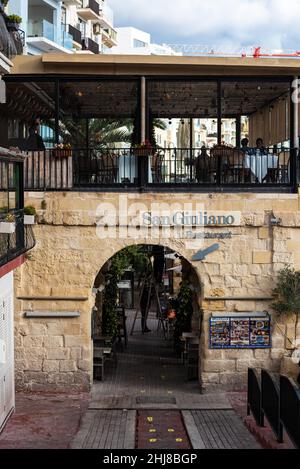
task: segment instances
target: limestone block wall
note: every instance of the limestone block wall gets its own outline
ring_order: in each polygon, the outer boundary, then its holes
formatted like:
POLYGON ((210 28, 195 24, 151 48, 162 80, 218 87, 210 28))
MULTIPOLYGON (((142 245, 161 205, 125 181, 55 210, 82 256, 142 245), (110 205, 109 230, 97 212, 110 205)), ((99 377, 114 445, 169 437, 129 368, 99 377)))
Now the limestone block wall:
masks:
MULTIPOLYGON (((134 244, 162 244, 178 252, 193 265, 201 284, 199 306, 203 311, 200 358, 200 376, 204 389, 239 389, 246 386, 246 375, 248 366, 263 367, 276 371, 284 369, 295 378, 296 369, 290 366, 284 334, 288 332, 292 320, 273 317, 272 350, 209 350, 208 320, 213 312, 237 312, 270 311, 270 296, 275 284, 276 272, 288 262, 300 270, 300 219, 299 196, 295 194, 174 194, 130 194, 130 200, 148 205, 152 202, 203 203, 205 210, 240 211, 241 215, 240 225, 229 228, 233 234, 232 238, 218 241, 221 249, 210 254, 201 262, 190 262, 194 251, 187 248, 183 240, 171 238, 163 239, 118 237, 100 240, 96 232, 96 209, 101 202, 118 204, 118 194, 108 193, 58 193, 26 193, 26 204, 34 205, 38 211, 38 224, 34 227, 37 244, 26 263, 16 271, 15 343, 16 355, 16 389, 42 391, 86 390, 90 388, 92 376, 91 313, 95 301, 92 291, 95 278, 106 261, 124 247, 134 244), (56 312, 78 312, 80 317, 49 318, 26 318, 26 311, 56 312), (279 224, 275 227, 270 225, 271 213, 278 218, 279 224)), ((229 229, 216 227, 209 230, 226 231, 229 229)), ((213 243, 207 239, 205 247, 213 243)))

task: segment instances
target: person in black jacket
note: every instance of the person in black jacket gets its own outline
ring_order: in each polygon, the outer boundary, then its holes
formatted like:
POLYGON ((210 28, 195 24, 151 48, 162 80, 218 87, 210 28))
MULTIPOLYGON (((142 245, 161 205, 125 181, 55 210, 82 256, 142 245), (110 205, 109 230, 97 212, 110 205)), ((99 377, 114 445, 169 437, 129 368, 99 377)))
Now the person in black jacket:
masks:
POLYGON ((29 151, 41 151, 45 150, 45 146, 42 138, 39 134, 39 127, 36 123, 29 129, 29 136, 26 143, 26 150, 29 151))
POLYGON ((147 316, 146 318, 147 310, 147 305, 149 310, 149 308, 151 303, 151 286, 146 282, 145 282, 143 290, 140 301, 140 306, 142 318, 141 319, 142 332, 145 333, 151 332, 151 331, 147 326, 147 316), (150 294, 150 299, 149 297, 150 294), (148 303, 149 300, 149 305, 148 303))

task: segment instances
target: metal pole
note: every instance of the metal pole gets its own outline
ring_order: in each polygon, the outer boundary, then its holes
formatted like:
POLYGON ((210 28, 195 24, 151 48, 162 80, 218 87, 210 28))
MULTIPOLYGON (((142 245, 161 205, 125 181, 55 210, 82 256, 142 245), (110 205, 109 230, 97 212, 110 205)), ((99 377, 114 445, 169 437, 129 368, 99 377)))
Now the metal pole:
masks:
POLYGON ((59 144, 59 125, 60 111, 59 107, 60 103, 59 94, 59 81, 57 78, 55 81, 55 143, 58 144, 59 144))
POLYGON ((194 158, 193 151, 193 143, 194 139, 193 132, 193 118, 190 118, 189 121, 190 139, 190 183, 192 182, 193 178, 193 156, 194 158))
POLYGON ((239 148, 240 148, 241 144, 241 115, 238 115, 236 118, 236 147, 239 148))
POLYGON ((142 76, 141 79, 141 102, 140 100, 141 107, 140 111, 141 119, 141 142, 144 142, 146 138, 146 80, 144 76, 142 76))
POLYGON ((291 162, 291 182, 295 190, 297 190, 298 180, 298 168, 299 146, 299 119, 298 114, 299 110, 299 106, 298 99, 299 101, 298 87, 299 77, 295 76, 291 85, 291 95, 290 100, 291 110, 290 117, 291 115, 290 136, 292 157, 291 162))
POLYGON ((217 132, 217 138, 218 144, 219 146, 222 142, 222 84, 220 80, 218 80, 217 85, 217 132))
MULTIPOLYGON (((217 114, 218 112, 217 119, 217 137, 218 145, 221 145, 222 141, 222 84, 220 80, 218 80, 217 85, 217 114)), ((217 165, 216 182, 219 187, 221 184, 221 179, 222 163, 222 158, 221 154, 218 154, 217 159, 217 165)))

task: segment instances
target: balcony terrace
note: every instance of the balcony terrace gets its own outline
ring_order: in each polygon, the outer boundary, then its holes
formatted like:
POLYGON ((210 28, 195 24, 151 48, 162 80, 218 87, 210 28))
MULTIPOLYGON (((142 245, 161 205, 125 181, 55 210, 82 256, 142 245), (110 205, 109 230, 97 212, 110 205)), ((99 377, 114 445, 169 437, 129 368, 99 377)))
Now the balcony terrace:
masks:
POLYGON ((240 191, 253 192, 293 192, 298 186, 299 147, 298 106, 292 99, 296 61, 289 61, 290 70, 281 66, 276 74, 277 61, 258 61, 232 60, 232 64, 214 58, 219 66, 199 63, 199 58, 163 57, 132 58, 108 56, 93 56, 75 57, 62 61, 56 56, 46 56, 41 59, 35 57, 35 74, 19 75, 20 67, 16 62, 16 75, 7 77, 7 104, 0 107, 3 125, 2 144, 16 146, 29 153, 25 165, 25 188, 29 190, 167 191, 210 192, 240 191), (18 119, 19 125, 28 129, 37 118, 41 123, 39 131, 46 146, 32 145, 26 131, 21 135, 10 136, 9 123, 13 117, 18 119), (139 144, 147 139, 152 143, 145 149, 140 149, 139 144))
POLYGON ((84 20, 86 21, 90 20, 91 21, 99 21, 100 19, 100 4, 95 0, 82 0, 80 5, 77 10, 78 15, 84 20))

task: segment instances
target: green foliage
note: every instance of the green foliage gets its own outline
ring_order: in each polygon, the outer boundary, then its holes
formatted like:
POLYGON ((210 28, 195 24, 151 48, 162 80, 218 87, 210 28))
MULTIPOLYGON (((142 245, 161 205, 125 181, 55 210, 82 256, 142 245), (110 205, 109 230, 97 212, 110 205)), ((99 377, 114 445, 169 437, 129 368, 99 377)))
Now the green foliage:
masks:
POLYGON ((7 18, 7 22, 11 23, 15 23, 19 24, 22 23, 22 18, 20 16, 13 14, 12 15, 8 15, 7 18))
POLYGON ((299 320, 300 306, 300 271, 296 271, 288 266, 287 266, 279 271, 276 288, 273 291, 273 293, 275 300, 272 304, 273 309, 280 315, 288 315, 295 314, 295 333, 294 337, 296 342, 297 336, 297 328, 299 320))
POLYGON ((193 294, 188 282, 184 280, 181 284, 180 289, 178 296, 178 308, 176 314, 176 318, 174 330, 174 347, 176 352, 180 352, 180 338, 183 332, 191 332, 191 323, 193 311, 193 294))
POLYGON ((288 266, 279 271, 276 288, 273 291, 273 293, 275 300, 272 305, 273 309, 280 314, 299 314, 300 310, 300 271, 296 271, 288 266))
POLYGON ((36 215, 36 211, 35 207, 34 207, 30 205, 29 206, 25 206, 24 209, 24 214, 27 215, 36 215))
POLYGON ((102 333, 107 336, 113 337, 117 334, 118 328, 117 299, 118 301, 118 283, 121 279, 126 268, 132 265, 134 269, 144 269, 148 262, 148 258, 139 246, 131 246, 124 249, 115 255, 110 262, 110 267, 108 271, 105 275, 105 281, 106 285, 104 293, 102 317, 102 333))

